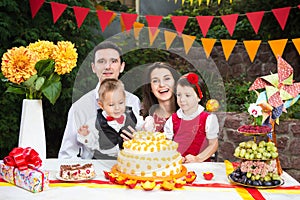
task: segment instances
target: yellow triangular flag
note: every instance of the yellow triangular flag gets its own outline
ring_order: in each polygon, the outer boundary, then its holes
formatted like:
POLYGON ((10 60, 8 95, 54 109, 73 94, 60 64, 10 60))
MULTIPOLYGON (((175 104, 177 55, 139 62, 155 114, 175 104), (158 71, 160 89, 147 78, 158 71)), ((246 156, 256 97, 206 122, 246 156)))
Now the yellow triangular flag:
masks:
POLYGON ((168 50, 172 43, 175 38, 176 38, 177 34, 169 31, 164 31, 164 35, 166 44, 166 49, 168 50))
POLYGON ((186 0, 182 0, 182 5, 184 5, 185 1, 186 0))
POLYGON ((190 0, 190 6, 194 5, 193 4, 193 0, 190 0))
POLYGON ((244 41, 244 45, 251 61, 252 63, 257 53, 259 47, 261 43, 261 40, 252 40, 250 41, 244 41))
POLYGON ((208 38, 201 38, 202 44, 207 57, 207 59, 210 55, 216 41, 216 39, 208 38))
POLYGON ((158 28, 153 36, 150 26, 149 28, 148 26, 149 37, 150 45, 151 47, 155 39, 160 31, 158 28))
POLYGON ((210 1, 211 0, 207 0, 207 7, 209 5, 210 1))
POLYGON ((300 55, 300 38, 295 38, 297 39, 292 39, 292 41, 298 52, 300 55))
POLYGON ((196 38, 196 36, 193 36, 182 34, 182 37, 185 50, 185 51, 187 55, 189 51, 192 46, 193 43, 196 38))
POLYGON ((198 0, 198 5, 200 6, 202 2, 202 0, 198 0))
POLYGON ((226 60, 227 62, 229 58, 231 53, 232 52, 235 45, 237 41, 238 40, 230 40, 222 39, 220 40, 222 45, 223 50, 226 60))
POLYGON ((275 58, 279 57, 277 56, 282 56, 284 49, 286 45, 288 39, 281 39, 277 40, 273 40, 269 41, 268 42, 272 50, 274 55, 275 55, 275 58))
POLYGON ((136 40, 138 39, 140 31, 141 31, 144 26, 144 24, 139 22, 134 22, 133 26, 134 30, 134 36, 136 40))
POLYGON ((221 0, 218 0, 218 5, 220 5, 221 0))

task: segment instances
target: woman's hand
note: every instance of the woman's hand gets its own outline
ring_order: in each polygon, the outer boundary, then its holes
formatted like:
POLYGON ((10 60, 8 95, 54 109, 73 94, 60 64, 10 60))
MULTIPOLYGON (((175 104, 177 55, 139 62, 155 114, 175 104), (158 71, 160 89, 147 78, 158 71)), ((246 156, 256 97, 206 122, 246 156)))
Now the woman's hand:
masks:
POLYGON ((125 129, 121 131, 124 132, 120 134, 122 135, 120 135, 123 139, 125 141, 131 140, 133 137, 133 133, 137 131, 130 126, 128 126, 129 131, 125 130, 125 129))

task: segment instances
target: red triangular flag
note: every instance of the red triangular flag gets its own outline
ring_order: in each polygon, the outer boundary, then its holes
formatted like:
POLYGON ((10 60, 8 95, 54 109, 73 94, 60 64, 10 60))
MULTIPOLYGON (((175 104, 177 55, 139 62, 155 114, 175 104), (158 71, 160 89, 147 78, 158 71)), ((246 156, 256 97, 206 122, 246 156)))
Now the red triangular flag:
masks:
POLYGON ((74 12, 76 19, 78 28, 80 28, 89 11, 91 9, 82 7, 74 6, 73 7, 74 12))
POLYGON ((137 14, 123 13, 121 13, 121 17, 124 23, 126 31, 128 32, 132 28, 133 24, 136 20, 137 16, 137 14))
POLYGON ((272 9, 272 11, 277 20, 280 25, 282 30, 284 30, 288 17, 291 7, 286 7, 284 8, 272 9))
POLYGON ((200 28, 204 37, 206 37, 206 35, 208 31, 214 17, 215 16, 196 16, 196 18, 198 22, 200 28))
POLYGON ((38 11, 41 7, 45 1, 46 0, 30 0, 30 5, 32 16, 32 18, 34 18, 38 11))
POLYGON ((221 18, 228 31, 230 35, 231 36, 232 36, 234 31, 237 20, 239 15, 237 14, 229 14, 231 15, 227 15, 221 16, 221 18))
POLYGON ((188 16, 171 16, 171 19, 177 32, 180 37, 182 33, 182 31, 183 31, 187 21, 188 20, 188 16))
POLYGON ((261 11, 257 12, 252 12, 246 13, 246 15, 256 34, 257 34, 262 21, 263 15, 264 15, 264 11, 261 11))
POLYGON ((65 4, 63 4, 55 2, 50 2, 52 10, 53 18, 53 22, 56 23, 56 22, 62 14, 67 7, 67 5, 65 4))
POLYGON ((148 24, 148 28, 149 26, 152 34, 153 35, 155 34, 158 27, 161 22, 162 18, 162 16, 147 15, 145 16, 148 24))
POLYGON ((98 19, 102 30, 102 32, 104 32, 106 28, 109 23, 112 16, 113 16, 114 12, 110 11, 101 10, 97 10, 98 19))
POLYGON ((298 6, 299 10, 300 8, 300 3, 298 6))

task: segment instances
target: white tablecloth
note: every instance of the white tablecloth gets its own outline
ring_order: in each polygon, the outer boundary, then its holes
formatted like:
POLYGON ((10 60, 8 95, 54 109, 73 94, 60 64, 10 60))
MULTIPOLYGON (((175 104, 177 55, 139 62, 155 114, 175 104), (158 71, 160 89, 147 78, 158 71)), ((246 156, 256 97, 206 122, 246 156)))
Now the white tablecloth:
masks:
MULTIPOLYGON (((215 183, 220 184, 227 184, 229 187, 215 187, 211 186, 205 187, 203 186, 187 187, 185 185, 184 189, 178 189, 170 191, 164 191, 158 188, 151 191, 145 191, 141 189, 130 189, 114 185, 86 183, 70 184, 51 183, 49 189, 39 193, 32 193, 15 186, 4 184, 0 185, 0 200, 27 200, 37 199, 46 200, 50 199, 61 200, 71 200, 106 199, 121 200, 119 199, 134 200, 160 199, 162 200, 185 199, 189 200, 194 199, 211 199, 209 200, 216 199, 228 200, 243 199, 241 195, 230 185, 226 176, 225 164, 223 163, 205 162, 207 163, 187 164, 185 165, 188 171, 195 171, 197 175, 197 178, 194 183, 203 184, 211 184, 215 183), (202 173, 207 171, 214 172, 214 180, 208 181, 203 178, 202 173)), ((103 170, 109 171, 116 161, 90 160, 68 160, 46 159, 42 167, 45 170, 50 171, 50 180, 57 180, 56 175, 59 170, 59 166, 62 164, 89 163, 93 163, 95 167, 97 175, 94 180, 106 180, 104 177, 103 170)), ((260 189, 259 191, 265 199, 277 200, 292 199, 300 199, 300 191, 295 189, 291 190, 279 189, 260 189)), ((299 182, 286 173, 285 172, 281 175, 285 182, 282 188, 290 186, 300 186, 299 182)))

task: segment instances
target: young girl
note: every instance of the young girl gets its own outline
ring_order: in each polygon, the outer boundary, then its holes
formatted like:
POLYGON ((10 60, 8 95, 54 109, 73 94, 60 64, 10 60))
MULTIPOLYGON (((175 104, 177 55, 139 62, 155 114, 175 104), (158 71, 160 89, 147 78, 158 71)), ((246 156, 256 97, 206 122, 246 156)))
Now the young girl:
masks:
POLYGON ((134 127, 140 131, 144 123, 142 116, 135 116, 131 108, 125 106, 125 92, 123 83, 119 80, 113 79, 105 79, 101 84, 99 90, 99 98, 98 103, 100 108, 98 112, 96 121, 95 126, 98 131, 98 133, 93 132, 89 130, 87 126, 82 126, 78 131, 77 139, 81 143, 87 147, 92 151, 94 151, 94 159, 116 159, 119 149, 123 149, 123 138, 120 136, 123 130, 129 126, 134 127))
POLYGON ((178 150, 183 157, 183 162, 185 163, 209 161, 209 158, 217 151, 218 145, 218 138, 219 126, 217 117, 213 114, 204 111, 204 107, 198 104, 202 100, 204 103, 204 95, 198 83, 198 76, 194 73, 188 73, 180 78, 177 83, 176 91, 177 95, 177 102, 180 108, 177 112, 173 114, 167 121, 165 125, 164 130, 168 139, 172 139, 179 144, 178 150))

